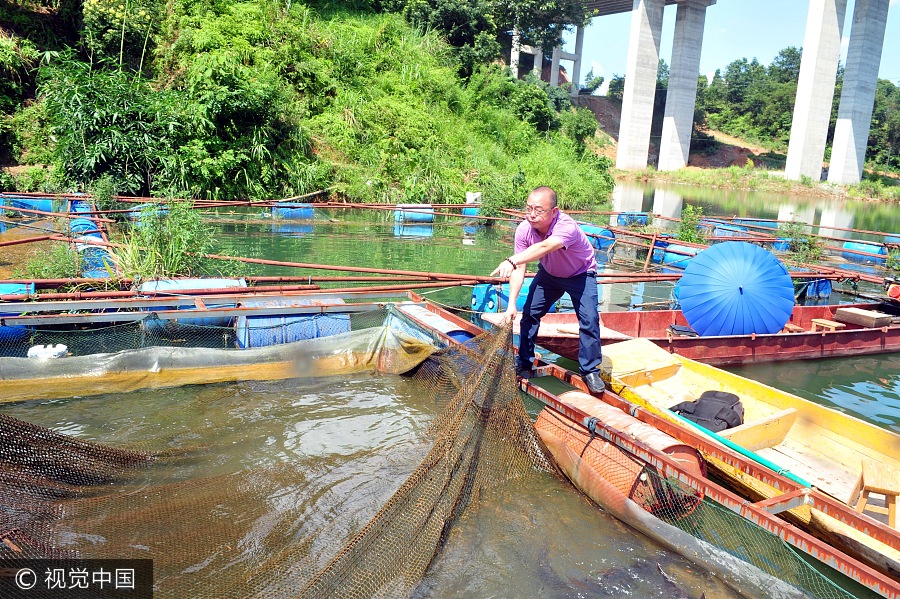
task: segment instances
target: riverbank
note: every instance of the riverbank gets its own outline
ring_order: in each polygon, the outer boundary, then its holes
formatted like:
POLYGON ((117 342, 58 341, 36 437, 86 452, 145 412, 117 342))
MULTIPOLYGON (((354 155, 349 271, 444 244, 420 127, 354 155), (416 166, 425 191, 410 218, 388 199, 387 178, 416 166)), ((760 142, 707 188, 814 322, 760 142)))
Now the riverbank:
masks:
POLYGON ((856 185, 838 185, 806 178, 799 181, 786 180, 781 171, 773 171, 747 166, 742 167, 734 166, 723 168, 702 168, 691 166, 675 171, 658 171, 652 167, 637 171, 613 170, 616 181, 671 183, 726 189, 736 189, 822 197, 832 196, 900 203, 900 186, 892 182, 885 183, 882 179, 867 179, 856 185))

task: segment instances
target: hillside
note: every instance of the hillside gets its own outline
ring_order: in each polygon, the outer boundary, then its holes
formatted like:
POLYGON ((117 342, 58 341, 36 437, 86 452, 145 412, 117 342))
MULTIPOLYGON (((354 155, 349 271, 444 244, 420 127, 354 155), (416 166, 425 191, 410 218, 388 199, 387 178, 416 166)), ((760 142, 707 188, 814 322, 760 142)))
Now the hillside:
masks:
MULTIPOLYGON (((779 168, 778 163, 783 167, 783 156, 779 157, 766 149, 741 139, 721 132, 706 130, 705 134, 711 136, 715 141, 707 151, 690 153, 688 167, 703 168, 726 168, 732 166, 745 167, 749 158, 756 167, 779 168)), ((618 138, 621 115, 621 102, 604 96, 579 96, 572 101, 577 105, 589 109, 595 116, 600 130, 614 142, 603 153, 615 161, 615 143, 618 138)), ((655 162, 658 154, 658 147, 651 140, 650 153, 651 163, 655 162)))
MULTIPOLYGON (((462 77, 460 54, 437 32, 411 26, 400 14, 347 8, 345 3, 290 3, 276 6, 264 0, 199 3, 175 0, 164 5, 147 0, 112 6, 112 0, 93 0, 83 5, 84 21, 74 40, 0 27, 0 39, 16 60, 0 51, 0 73, 13 73, 17 85, 0 85, 0 154, 12 168, 0 172, 0 188, 15 191, 112 191, 128 195, 154 195, 214 199, 279 199, 327 189, 335 200, 393 203, 463 203, 466 191, 480 191, 487 209, 520 205, 528 190, 542 184, 556 187, 565 208, 602 206, 613 187, 606 160, 584 150, 585 126, 565 96, 541 82, 513 79, 487 60, 462 77)), ((33 23, 28 14, 49 9, 26 0, 16 9, 21 23, 33 23)))

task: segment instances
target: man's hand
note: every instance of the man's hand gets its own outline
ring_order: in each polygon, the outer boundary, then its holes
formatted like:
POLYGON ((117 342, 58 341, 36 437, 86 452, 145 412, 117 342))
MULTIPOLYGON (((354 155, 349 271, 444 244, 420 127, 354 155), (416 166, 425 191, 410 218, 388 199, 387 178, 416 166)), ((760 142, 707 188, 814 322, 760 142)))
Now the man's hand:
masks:
POLYGON ((504 279, 509 279, 515 269, 511 262, 507 260, 503 260, 498 267, 494 269, 489 276, 494 276, 496 275, 504 279))
POLYGON ((515 302, 511 302, 513 303, 507 309, 504 315, 504 324, 508 324, 513 323, 518 313, 517 308, 516 310, 515 302))

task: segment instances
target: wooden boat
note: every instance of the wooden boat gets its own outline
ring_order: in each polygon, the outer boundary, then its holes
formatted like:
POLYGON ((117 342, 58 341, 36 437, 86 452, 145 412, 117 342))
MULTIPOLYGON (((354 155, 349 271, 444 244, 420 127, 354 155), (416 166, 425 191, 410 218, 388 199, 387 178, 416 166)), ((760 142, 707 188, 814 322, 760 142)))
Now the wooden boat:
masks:
MULTIPOLYGON (((575 392, 588 390, 579 376, 553 364, 537 363, 538 378, 520 381, 521 389, 569 419, 569 426, 581 427, 575 441, 545 440, 569 478, 594 500, 632 524, 634 507, 599 470, 586 466, 585 440, 598 436, 648 463, 781 538, 796 549, 836 569, 886 597, 899 597, 900 532, 851 507, 859 491, 862 460, 896 472, 900 464, 900 436, 891 432, 743 378, 664 352, 645 339, 618 343, 631 363, 607 350, 605 365, 613 389, 597 397, 575 392), (666 408, 688 397, 661 393, 685 370, 707 376, 702 386, 736 391, 747 405, 746 423, 726 435, 716 436, 689 425, 666 408), (645 441, 636 429, 606 424, 608 409, 608 405, 670 436, 676 443, 667 449, 645 441), (681 443, 702 453, 711 476, 707 479, 684 467, 684 450, 673 456, 671 449, 681 443), (809 486, 800 477, 801 473, 817 483, 809 486), (720 480, 730 488, 719 486, 714 480, 720 480)), ((443 330, 454 330, 453 340, 460 341, 459 330, 477 334, 480 329, 425 302, 428 319, 410 314, 422 327, 451 341, 447 333, 435 332, 429 318, 444 323, 443 330)))
MULTIPOLYGON (((602 312, 601 336, 605 345, 633 338, 648 339, 658 346, 670 352, 701 362, 717 366, 890 353, 900 351, 900 306, 887 303, 862 303, 845 305, 795 306, 790 320, 778 334, 763 334, 716 336, 698 336, 693 333, 680 310, 602 312)), ((577 360, 579 342, 577 316, 570 312, 547 314, 542 320, 536 343, 557 355, 577 360)), ((483 313, 482 317, 487 323, 498 324, 503 318, 502 314, 483 313)))
MULTIPOLYGON (((645 339, 636 339, 605 347, 602 368, 613 389, 623 398, 683 427, 692 426, 711 440, 741 452, 748 458, 790 477, 801 485, 818 489, 849 507, 855 507, 865 486, 864 471, 881 470, 886 503, 891 500, 890 492, 900 493, 900 435, 782 391, 666 351, 645 339), (705 390, 726 392, 739 396, 744 412, 743 423, 715 434, 688 421, 670 409, 679 403, 696 400, 705 390)), ((790 511, 792 520, 843 547, 857 546, 869 563, 894 576, 900 576, 900 547, 869 542, 836 520, 825 510, 801 506, 790 511)), ((780 495, 779 490, 747 473, 743 464, 733 464, 707 453, 707 464, 743 495, 756 500, 770 499, 780 495)))

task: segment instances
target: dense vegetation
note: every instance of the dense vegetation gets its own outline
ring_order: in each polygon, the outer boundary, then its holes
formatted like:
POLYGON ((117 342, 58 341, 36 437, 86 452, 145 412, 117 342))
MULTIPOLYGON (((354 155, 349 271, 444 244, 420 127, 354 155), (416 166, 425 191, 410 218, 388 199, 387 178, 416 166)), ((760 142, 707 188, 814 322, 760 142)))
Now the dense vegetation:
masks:
MULTIPOLYGON (((755 58, 749 61, 745 58, 731 62, 723 72, 717 70, 710 82, 702 75, 698 91, 697 122, 710 128, 745 138, 777 152, 786 152, 789 139, 792 115, 801 61, 801 49, 790 47, 781 51, 768 66, 761 65, 755 58)), ((900 87, 887 80, 879 79, 876 88, 876 94, 867 151, 868 167, 874 170, 900 170, 900 91, 900 87)), ((837 117, 843 76, 842 67, 838 73, 828 139, 832 138, 837 117)))
POLYGON ((517 26, 526 37, 539 31, 558 38, 560 31, 545 24, 585 18, 574 1, 553 3, 554 10, 537 10, 540 1, 474 4, 478 20, 452 2, 314 3, 272 4, 264 0, 99 0, 10 3, 0 2, 0 44, 0 155, 7 163, 38 166, 0 180, 0 187, 42 191, 112 189, 119 193, 197 198, 285 198, 327 188, 337 197, 376 202, 463 202, 466 191, 481 191, 488 207, 520 204, 528 188, 543 184, 557 187, 565 207, 587 207, 605 203, 612 186, 608 160, 594 152, 596 123, 589 111, 573 109, 565 93, 535 80, 517 80, 490 62, 499 56, 506 27, 517 26))

